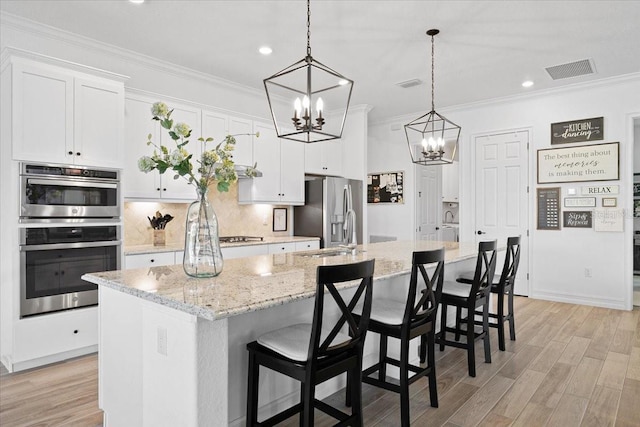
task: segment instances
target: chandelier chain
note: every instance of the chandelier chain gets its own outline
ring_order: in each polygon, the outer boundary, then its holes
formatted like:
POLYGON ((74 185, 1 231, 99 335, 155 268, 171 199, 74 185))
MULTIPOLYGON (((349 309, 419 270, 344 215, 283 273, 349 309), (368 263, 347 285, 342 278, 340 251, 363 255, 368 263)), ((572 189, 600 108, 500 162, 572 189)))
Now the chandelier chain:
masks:
POLYGON ((434 88, 435 84, 434 83, 435 78, 434 77, 435 72, 434 71, 434 35, 431 35, 431 81, 432 85, 431 89, 432 111, 435 111, 435 97, 434 92, 435 94, 434 88))
POLYGON ((311 56, 310 39, 310 14, 311 16, 310 9, 310 0, 307 0, 307 56, 311 56))

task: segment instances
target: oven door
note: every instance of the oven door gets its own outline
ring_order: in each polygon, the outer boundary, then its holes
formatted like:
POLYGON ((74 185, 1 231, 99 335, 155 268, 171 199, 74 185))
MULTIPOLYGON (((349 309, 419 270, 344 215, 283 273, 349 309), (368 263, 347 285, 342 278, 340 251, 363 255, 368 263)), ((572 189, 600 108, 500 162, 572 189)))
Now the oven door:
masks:
POLYGON ((21 317, 49 312, 94 305, 98 304, 98 297, 97 286, 81 279, 82 275, 92 272, 115 270, 120 268, 121 244, 118 240, 106 242, 79 242, 21 246, 20 258, 21 268, 21 317))
POLYGON ((119 198, 119 184, 115 182, 102 182, 98 180, 81 179, 48 178, 38 177, 22 176, 21 183, 21 217, 35 218, 68 217, 120 217, 119 198))

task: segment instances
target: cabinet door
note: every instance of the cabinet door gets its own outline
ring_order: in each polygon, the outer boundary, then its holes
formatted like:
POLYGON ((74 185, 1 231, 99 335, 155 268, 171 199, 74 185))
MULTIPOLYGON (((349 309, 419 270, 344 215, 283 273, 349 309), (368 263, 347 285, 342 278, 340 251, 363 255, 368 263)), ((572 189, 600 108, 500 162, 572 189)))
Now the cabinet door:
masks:
MULTIPOLYGON (((177 105, 170 102, 166 104, 173 109, 172 117, 174 124, 182 122, 188 124, 192 129, 192 133, 188 144, 184 147, 192 156, 192 163, 194 167, 194 173, 197 174, 197 169, 199 165, 198 161, 201 155, 201 147, 198 139, 201 134, 201 113, 199 109, 188 106, 177 105)), ((188 183, 187 179, 181 177, 174 179, 176 173, 172 170, 167 170, 161 177, 161 197, 166 199, 195 200, 196 196, 195 187, 188 183)), ((176 142, 171 139, 167 130, 161 128, 160 135, 160 142, 168 148, 171 153, 176 147, 176 142)))
MULTIPOLYGON (((251 134, 261 129, 254 130, 252 121, 234 117, 229 117, 229 129, 228 134, 235 135, 236 144, 233 156, 234 164, 245 166, 253 166, 254 162, 253 157, 253 148, 254 140, 251 134)), ((254 143, 259 143, 261 138, 257 138, 254 143)))
POLYGON ((205 148, 210 150, 214 148, 218 143, 222 142, 228 133, 229 125, 229 119, 226 115, 214 112, 203 110, 202 113, 202 137, 206 139, 210 137, 214 140, 206 144, 205 148))
POLYGON ((295 242, 286 242, 288 243, 273 244, 269 244, 269 254, 284 253, 295 252, 296 250, 296 246, 295 242))
POLYGON ((328 141, 321 143, 324 144, 323 151, 323 161, 325 173, 326 175, 337 176, 342 176, 342 146, 343 142, 342 138, 337 140, 328 141))
POLYGON ((281 181, 280 176, 281 172, 280 163, 280 142, 273 126, 265 123, 254 123, 254 129, 260 132, 260 136, 256 142, 254 149, 254 158, 258 165, 258 169, 264 173, 262 177, 250 180, 252 187, 251 201, 256 202, 276 202, 280 200, 281 188, 280 189, 281 181))
POLYGON ((160 266, 171 265, 175 264, 175 252, 171 251, 172 252, 160 252, 149 254, 131 254, 125 256, 125 269, 130 269, 160 266))
POLYGON ((315 240, 311 241, 295 242, 295 250, 297 251, 301 251, 314 250, 319 249, 319 240, 315 240))
POLYGON ((304 148, 303 143, 284 139, 280 139, 281 171, 281 199, 282 203, 303 205, 305 197, 304 190, 304 148))
POLYGON ((446 165, 442 165, 442 187, 443 185, 442 197, 443 201, 450 202, 458 202, 459 196, 459 162, 453 162, 452 164, 446 165))
POLYGON ((324 175, 323 152, 323 146, 321 141, 317 143, 301 143, 304 147, 304 165, 306 173, 313 174, 324 175))
POLYGON ((124 87, 122 83, 86 80, 75 78, 74 102, 74 140, 75 164, 91 166, 121 168, 123 167, 124 148, 123 139, 124 115, 124 87))
POLYGON ((160 124, 151 118, 151 102, 137 99, 126 98, 125 103, 125 144, 127 151, 124 162, 124 170, 122 176, 123 193, 125 198, 160 198, 160 176, 156 170, 146 173, 141 172, 138 167, 138 161, 141 156, 153 154, 153 147, 146 145, 150 133, 153 141, 159 141, 160 124))
POLYGON ((14 160, 35 161, 54 163, 72 163, 74 155, 73 146, 73 77, 42 66, 26 64, 17 62, 13 65, 12 76, 13 80, 12 85, 12 103, 13 123, 12 148, 14 160))

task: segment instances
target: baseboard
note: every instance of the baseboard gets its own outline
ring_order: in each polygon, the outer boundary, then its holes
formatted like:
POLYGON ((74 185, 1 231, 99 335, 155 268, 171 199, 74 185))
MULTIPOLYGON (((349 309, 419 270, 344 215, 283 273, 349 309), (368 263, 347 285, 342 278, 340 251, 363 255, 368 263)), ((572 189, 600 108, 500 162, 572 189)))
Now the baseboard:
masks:
MULTIPOLYGON (((5 364, 9 372, 17 372, 38 367, 49 364, 59 362, 76 357, 98 352, 98 344, 64 352, 28 360, 12 363, 11 368, 5 364)), ((5 363, 3 358, 3 364, 5 363)))
POLYGON ((557 302, 569 303, 573 304, 584 305, 621 310, 627 310, 626 303, 624 300, 611 298, 599 297, 582 297, 570 294, 565 294, 554 292, 547 292, 533 291, 530 296, 531 298, 557 302))

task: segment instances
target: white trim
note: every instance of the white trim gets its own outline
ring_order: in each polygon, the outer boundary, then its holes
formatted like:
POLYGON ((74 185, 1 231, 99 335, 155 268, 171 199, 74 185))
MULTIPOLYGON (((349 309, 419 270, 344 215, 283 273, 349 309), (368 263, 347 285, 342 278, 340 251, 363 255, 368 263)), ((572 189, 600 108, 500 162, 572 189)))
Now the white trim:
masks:
POLYGON ((155 58, 133 51, 117 47, 113 45, 67 31, 26 19, 0 10, 0 25, 8 27, 60 42, 74 45, 98 51, 144 66, 153 70, 160 71, 175 76, 196 79, 208 83, 234 89, 252 95, 264 95, 264 90, 243 85, 209 74, 201 72, 173 63, 155 58))
MULTIPOLYGON (((633 175, 635 171, 634 157, 635 145, 635 133, 634 120, 640 120, 640 112, 633 112, 627 114, 626 120, 627 124, 627 148, 625 169, 628 171, 625 174, 620 176, 621 190, 620 198, 626 201, 628 216, 626 214, 624 244, 627 249, 624 256, 624 281, 628 286, 628 291, 625 299, 624 310, 633 310, 633 267, 634 235, 634 221, 633 214, 634 210, 633 195, 633 175)), ((640 135, 637 136, 640 140, 640 135)))
POLYGON ((529 296, 534 299, 538 299, 557 302, 562 302, 574 304, 591 306, 622 310, 627 310, 626 305, 626 298, 621 299, 617 298, 607 298, 600 296, 595 296, 591 297, 587 296, 577 296, 574 294, 555 292, 550 292, 538 291, 533 293, 529 296))
POLYGON ((10 363, 10 361, 3 357, 3 362, 10 372, 16 372, 34 368, 37 367, 66 360, 76 357, 82 356, 98 352, 98 344, 89 346, 64 352, 54 354, 19 362, 11 364, 11 370, 6 363, 10 363))

